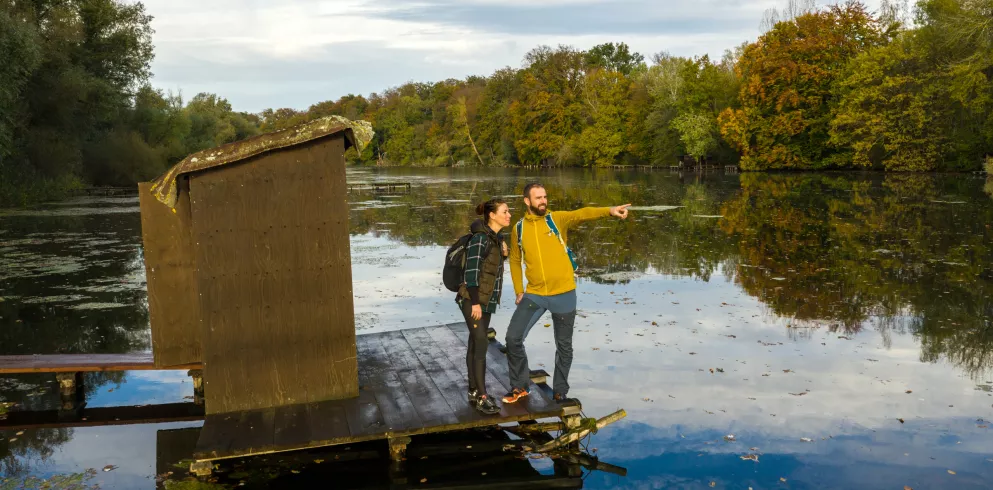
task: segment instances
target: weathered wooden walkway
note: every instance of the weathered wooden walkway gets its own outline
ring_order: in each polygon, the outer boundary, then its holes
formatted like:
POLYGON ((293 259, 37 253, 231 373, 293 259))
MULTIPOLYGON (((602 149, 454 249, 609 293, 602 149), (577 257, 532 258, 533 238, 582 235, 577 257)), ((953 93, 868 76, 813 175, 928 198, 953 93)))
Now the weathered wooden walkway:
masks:
POLYGON ((16 355, 0 356, 0 374, 41 373, 64 373, 141 370, 180 370, 201 369, 201 363, 186 364, 164 368, 154 366, 152 353, 131 353, 129 354, 68 354, 46 355, 16 355))
MULTIPOLYGON (((202 363, 194 363, 163 367, 155 367, 152 353, 127 353, 125 354, 67 354, 45 355, 16 355, 0 356, 0 375, 39 373, 54 373, 59 384, 62 401, 62 411, 56 420, 69 420, 73 418, 65 412, 81 408, 85 400, 84 385, 81 374, 88 372, 104 372, 146 370, 188 370, 188 374, 193 378, 195 403, 201 406, 203 395, 202 372, 202 363)), ((30 421, 47 420, 43 415, 40 419, 26 414, 17 415, 30 421)), ((141 420, 147 416, 131 413, 127 417, 141 420)), ((55 422, 44 422, 52 427, 55 422)))
MULTIPOLYGON (((467 368, 465 359, 468 331, 463 323, 357 336, 360 395, 356 398, 230 413, 207 415, 194 456, 200 462, 381 439, 389 440, 391 448, 401 452, 411 435, 449 431, 563 416, 563 408, 552 400, 547 386, 531 385, 531 395, 514 404, 505 404, 498 415, 486 416, 471 408, 467 399, 467 368)), ((487 387, 490 394, 500 396, 509 390, 507 363, 496 342, 490 341, 487 363, 487 387)))

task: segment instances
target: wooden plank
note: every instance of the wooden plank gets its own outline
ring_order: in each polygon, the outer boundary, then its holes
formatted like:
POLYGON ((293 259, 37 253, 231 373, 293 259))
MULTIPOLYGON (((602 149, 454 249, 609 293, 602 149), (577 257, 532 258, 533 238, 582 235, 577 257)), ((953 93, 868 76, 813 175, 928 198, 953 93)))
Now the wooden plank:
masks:
POLYGON ((235 434, 242 429, 239 426, 242 414, 234 413, 206 415, 197 443, 194 457, 198 459, 217 457, 227 453, 235 434))
MULTIPOLYGON (((521 401, 526 403, 517 402, 516 405, 523 405, 530 413, 535 414, 553 412, 558 412, 562 409, 544 391, 529 379, 530 394, 521 401)), ((496 342, 491 342, 487 351, 487 366, 491 368, 496 375, 509 379, 509 369, 506 356, 499 349, 496 342)))
POLYGON ((238 430, 233 435, 230 440, 228 454, 234 455, 265 454, 273 451, 274 447, 275 419, 275 408, 243 411, 237 421, 238 430))
POLYGON ((85 427, 125 425, 204 420, 204 407, 191 403, 173 403, 156 405, 88 408, 84 408, 71 417, 57 410, 31 411, 8 411, 6 418, 0 421, 0 430, 20 430, 44 428, 85 427))
POLYGON ((379 336, 385 351, 399 379, 406 394, 413 403, 423 425, 432 426, 458 423, 458 418, 431 377, 420 363, 401 332, 394 331, 385 333, 379 336))
POLYGON ((338 134, 191 175, 191 201, 197 274, 204 342, 205 378, 210 399, 207 409, 210 414, 355 397, 358 393, 357 367, 344 162, 344 136, 338 134))
POLYGON ((178 370, 199 369, 203 366, 198 362, 165 367, 156 367, 151 353, 130 353, 126 354, 76 354, 54 355, 18 355, 0 356, 0 374, 39 373, 81 372, 144 370, 178 370))
POLYGON ((278 447, 299 447, 306 446, 312 441, 311 434, 312 421, 310 417, 309 404, 296 404, 274 408, 274 427, 273 446, 278 447))
POLYGON ((187 427, 189 428, 156 430, 156 475, 161 475, 168 472, 181 473, 175 466, 179 461, 190 459, 194 453, 201 429, 200 427, 187 427))
MULTIPOLYGON (((519 405, 525 407, 531 414, 555 412, 559 410, 558 405, 533 383, 529 381, 530 389, 530 395, 524 398, 525 403, 518 402, 510 405, 519 405)), ((506 381, 509 389, 509 369, 505 355, 500 352, 496 342, 490 342, 487 352, 487 369, 500 379, 506 381)), ((447 327, 463 341, 467 339, 468 333, 462 325, 452 324, 447 327)))
POLYGON ((153 352, 157 366, 175 365, 202 361, 200 310, 197 289, 194 247, 192 239, 191 214, 189 196, 189 182, 185 177, 178 180, 180 197, 174 210, 155 199, 151 192, 151 183, 138 183, 142 232, 143 252, 148 294, 148 305, 152 336, 153 352))
MULTIPOLYGON (((456 328, 464 332, 466 341, 468 337, 467 327, 463 324, 454 324, 453 330, 445 326, 426 329, 440 351, 457 367, 467 383, 468 375, 468 368, 465 361, 465 355, 467 348, 465 340, 459 338, 454 332, 456 328)), ((508 384, 492 371, 488 364, 485 383, 489 394, 499 399, 505 393, 509 391, 508 384)), ((511 416, 515 417, 528 416, 529 412, 523 404, 504 404, 498 400, 501 410, 500 415, 504 417, 511 416)))
POLYGON ((500 478, 482 481, 474 480, 461 483, 423 485, 417 486, 426 490, 461 490, 465 489, 482 490, 517 490, 566 489, 581 489, 584 485, 584 478, 536 475, 532 477, 506 478, 500 478))
POLYGON ((429 333, 423 328, 401 330, 401 333, 419 361, 441 392, 459 421, 469 421, 488 417, 471 406, 468 401, 468 385, 463 375, 446 355, 440 353, 439 348, 433 341, 429 333))
POLYGON ((309 414, 310 428, 310 440, 319 443, 326 444, 340 441, 345 442, 350 438, 351 434, 344 405, 351 404, 351 400, 348 401, 331 401, 308 404, 307 409, 309 414))
POLYGON ((380 334, 359 336, 357 343, 357 348, 361 364, 358 376, 362 387, 357 403, 346 405, 346 416, 353 437, 364 435, 400 431, 422 426, 421 420, 392 367, 380 340, 380 334))
MULTIPOLYGON (((373 390, 360 386, 359 396, 345 404, 343 408, 349 433, 354 437, 388 432, 389 426, 385 420, 378 400, 373 390)), ((410 410, 414 411, 411 405, 410 410)))
MULTIPOLYGON (((197 458, 212 460, 381 439, 474 428, 557 416, 561 411, 556 405, 548 406, 546 411, 529 412, 522 404, 511 404, 497 416, 456 417, 438 386, 427 373, 429 368, 435 372, 435 379, 448 388, 458 384, 451 380, 464 376, 464 345, 446 325, 410 332, 391 332, 358 336, 360 394, 358 398, 320 402, 308 405, 309 437, 289 438, 290 429, 284 429, 267 444, 253 436, 246 436, 244 427, 231 430, 205 423, 204 430, 228 431, 227 449, 206 451, 210 438, 201 435, 197 458), (431 406, 443 408, 448 417, 437 417, 431 412, 417 409, 431 406)), ((275 425, 290 427, 288 421, 300 417, 280 408, 279 424, 271 423, 270 436, 276 432, 275 425)), ((250 426, 254 424, 242 414, 232 414, 237 420, 232 425, 250 426)), ((225 445, 214 441, 213 448, 225 445)), ((496 343, 490 342, 490 348, 495 351, 496 343)), ((462 394, 464 388, 458 387, 455 392, 462 394)), ((244 414, 257 414, 265 412, 253 411, 244 414)), ((488 378, 497 379, 491 372, 488 378)), ((535 399, 541 396, 536 389, 535 399)))

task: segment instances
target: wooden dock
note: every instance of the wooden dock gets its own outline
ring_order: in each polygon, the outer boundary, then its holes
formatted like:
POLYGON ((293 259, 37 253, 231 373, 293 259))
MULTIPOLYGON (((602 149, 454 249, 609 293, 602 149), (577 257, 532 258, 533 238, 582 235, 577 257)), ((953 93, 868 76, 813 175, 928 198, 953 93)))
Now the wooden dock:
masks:
POLYGON ((59 384, 63 411, 74 410, 81 408, 85 401, 84 385, 81 374, 88 372, 102 372, 154 370, 187 370, 193 381, 196 404, 201 405, 203 397, 202 370, 202 363, 193 363, 164 367, 156 367, 151 353, 127 353, 123 354, 67 354, 45 355, 16 355, 0 356, 0 375, 39 373, 54 373, 59 384))
POLYGON ((82 195, 89 196, 118 197, 123 196, 132 196, 137 194, 137 187, 85 187, 83 188, 69 190, 69 195, 80 196, 82 195))
MULTIPOLYGON (((561 417, 566 409, 551 400, 550 391, 543 383, 531 383, 531 395, 514 404, 505 404, 498 415, 486 416, 471 408, 467 399, 467 370, 465 358, 468 332, 464 323, 357 336, 359 396, 355 398, 237 412, 207 415, 194 455, 197 465, 216 460, 386 439, 395 458, 402 454, 412 435, 452 431, 509 423, 561 417)), ((487 363, 487 389, 491 395, 500 396, 509 390, 509 375, 506 359, 497 342, 490 341, 487 363)))
POLYGON ((152 405, 89 408, 82 406, 74 410, 11 411, 0 418, 0 430, 20 430, 50 428, 90 427, 166 423, 203 420, 205 413, 203 405, 189 402, 152 405))
MULTIPOLYGON (((550 471, 535 468, 529 459, 521 457, 520 442, 497 427, 490 430, 483 429, 464 432, 439 433, 416 436, 408 448, 407 460, 400 465, 391 461, 382 441, 372 441, 253 459, 249 462, 236 460, 218 462, 218 471, 213 475, 221 486, 236 486, 244 480, 253 481, 252 475, 265 475, 267 488, 332 488, 344 490, 387 490, 422 489, 442 490, 489 489, 495 490, 583 488, 584 468, 590 471, 605 471, 622 476, 626 475, 626 469, 610 465, 580 451, 561 454, 551 465, 550 471)), ((156 475, 176 472, 168 479, 181 481, 187 477, 176 470, 179 464, 190 459, 200 434, 200 427, 158 430, 156 438, 156 475)))
POLYGON ((410 182, 376 182, 374 183, 366 183, 352 184, 348 185, 349 191, 358 190, 372 190, 376 192, 392 192, 401 191, 410 192, 412 186, 410 182))

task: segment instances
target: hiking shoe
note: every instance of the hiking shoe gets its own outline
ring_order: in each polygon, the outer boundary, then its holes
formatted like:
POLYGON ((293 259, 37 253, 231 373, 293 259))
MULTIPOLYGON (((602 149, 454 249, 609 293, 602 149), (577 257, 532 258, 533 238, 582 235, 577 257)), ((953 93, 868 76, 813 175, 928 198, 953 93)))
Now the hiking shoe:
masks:
POLYGON ((478 396, 478 397, 474 404, 474 408, 484 414, 489 415, 499 414, 500 408, 489 395, 483 394, 478 396))
POLYGON ((514 403, 523 398, 529 395, 529 391, 524 389, 514 388, 511 392, 507 393, 501 400, 505 403, 514 403))
POLYGON ((578 405, 578 401, 576 399, 567 397, 566 395, 558 393, 553 394, 553 400, 560 405, 567 406, 578 405))
POLYGON ((479 399, 480 395, 479 391, 474 389, 472 389, 468 391, 468 400, 470 404, 474 404, 479 399))

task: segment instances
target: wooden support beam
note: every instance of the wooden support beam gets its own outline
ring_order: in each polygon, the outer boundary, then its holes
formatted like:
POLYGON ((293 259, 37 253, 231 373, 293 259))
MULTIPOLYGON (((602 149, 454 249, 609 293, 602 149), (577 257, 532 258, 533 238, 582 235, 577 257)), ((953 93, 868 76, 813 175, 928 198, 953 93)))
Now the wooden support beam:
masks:
POLYGON ((389 448, 391 459, 396 462, 401 461, 405 458, 407 445, 411 442, 411 437, 397 437, 388 439, 389 448))
POLYGON ((572 463, 580 465, 590 470, 602 471, 626 477, 627 475, 627 469, 622 467, 603 462, 585 453, 569 453, 561 456, 561 458, 572 463))
POLYGON ((536 384, 546 383, 549 375, 547 372, 541 369, 536 370, 530 370, 530 380, 536 384))
POLYGON ((526 434, 543 433, 553 431, 562 431, 566 430, 566 425, 562 422, 549 422, 547 423, 540 423, 518 424, 520 425, 505 428, 505 430, 511 431, 517 433, 526 434))
POLYGON ((213 463, 210 461, 196 461, 190 464, 190 473, 191 473, 199 477, 206 477, 210 476, 213 470, 213 463))
POLYGON ((61 404, 61 410, 66 411, 72 411, 81 407, 85 400, 85 396, 83 389, 82 373, 78 372, 63 372, 55 374, 60 387, 61 404))
MULTIPOLYGON (((590 428, 577 431, 571 431, 561 435, 556 439, 537 448, 537 452, 547 452, 571 443, 578 441, 591 432, 590 428)), ((596 429, 598 430, 627 416, 625 410, 621 409, 596 421, 596 429)))
POLYGON ((190 369, 187 374, 192 378, 194 393, 194 403, 202 406, 204 403, 204 396, 203 373, 202 369, 190 369))

